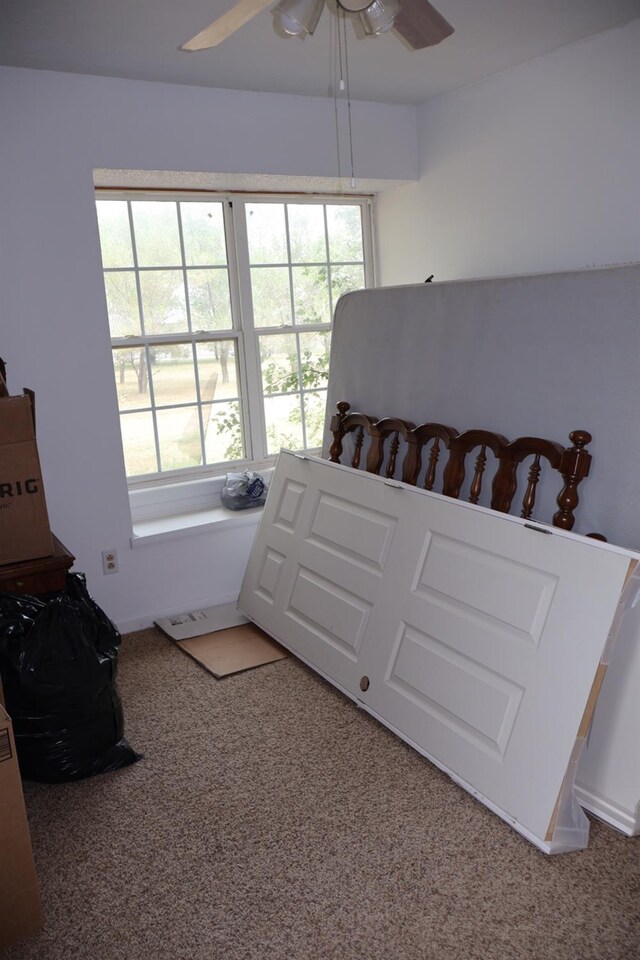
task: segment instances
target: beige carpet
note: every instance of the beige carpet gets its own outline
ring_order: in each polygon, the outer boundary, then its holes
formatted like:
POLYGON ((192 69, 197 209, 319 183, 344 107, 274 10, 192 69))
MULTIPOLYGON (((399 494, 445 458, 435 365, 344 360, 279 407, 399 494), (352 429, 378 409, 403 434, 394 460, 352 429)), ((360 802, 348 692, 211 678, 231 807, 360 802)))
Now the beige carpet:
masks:
POLYGON ((125 637, 119 667, 128 738, 146 759, 122 771, 66 786, 26 785, 26 796, 46 918, 46 932, 5 952, 6 960, 313 960, 631 960, 640 956, 640 840, 628 839, 593 821, 589 850, 549 859, 391 734, 292 658, 218 682, 153 629, 125 637))

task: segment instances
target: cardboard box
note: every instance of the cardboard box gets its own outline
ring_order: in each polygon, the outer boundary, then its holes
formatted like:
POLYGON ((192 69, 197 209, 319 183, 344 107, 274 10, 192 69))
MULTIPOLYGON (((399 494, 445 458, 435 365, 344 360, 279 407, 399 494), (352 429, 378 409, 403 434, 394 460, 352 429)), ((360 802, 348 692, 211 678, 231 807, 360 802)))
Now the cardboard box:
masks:
POLYGON ((4 564, 47 556, 53 554, 53 542, 49 524, 40 465, 35 436, 32 399, 26 392, 24 396, 0 396, 0 564, 4 564))
POLYGON ((42 928, 43 922, 37 881, 11 722, 4 708, 0 705, 0 861, 2 865, 0 872, 0 951, 21 938, 36 935, 42 928))

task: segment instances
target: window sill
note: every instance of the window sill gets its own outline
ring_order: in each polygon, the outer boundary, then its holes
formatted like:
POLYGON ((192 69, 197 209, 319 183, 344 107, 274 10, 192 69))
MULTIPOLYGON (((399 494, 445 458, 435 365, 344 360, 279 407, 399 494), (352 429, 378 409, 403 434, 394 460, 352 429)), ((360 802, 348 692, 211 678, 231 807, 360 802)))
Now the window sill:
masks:
MULTIPOLYGON (((155 484, 130 490, 129 495, 132 518, 132 530, 131 547, 135 548, 165 540, 205 533, 215 533, 244 526, 257 526, 262 512, 259 506, 237 511, 230 510, 221 504, 220 494, 225 481, 225 476, 209 476, 177 482, 155 484)), ((251 464, 246 468, 257 470, 269 485, 274 466, 270 464, 251 464)))
POLYGON ((258 526, 262 512, 262 507, 254 507, 238 511, 232 511, 221 505, 202 510, 177 514, 167 517, 140 520, 133 523, 133 535, 131 539, 131 545, 134 549, 166 540, 206 533, 216 533, 244 526, 258 526))

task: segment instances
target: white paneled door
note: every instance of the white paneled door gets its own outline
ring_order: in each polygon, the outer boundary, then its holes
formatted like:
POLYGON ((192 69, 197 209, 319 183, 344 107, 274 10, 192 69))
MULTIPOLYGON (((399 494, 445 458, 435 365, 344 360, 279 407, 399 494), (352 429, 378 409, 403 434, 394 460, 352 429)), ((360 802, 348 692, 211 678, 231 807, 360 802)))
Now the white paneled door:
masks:
POLYGON ((239 598, 242 611, 451 775, 547 852, 586 846, 589 823, 572 801, 572 775, 581 742, 579 735, 600 661, 634 554, 323 461, 282 452, 239 598))
POLYGON ((251 605, 249 615, 274 636, 283 628, 287 638, 285 645, 348 692, 356 690, 362 673, 359 663, 370 616, 389 565, 390 550, 399 520, 388 512, 385 487, 371 488, 365 507, 331 486, 319 485, 313 477, 313 459, 282 453, 278 463, 289 465, 288 471, 278 470, 273 477, 258 536, 260 544, 251 554, 239 606, 251 605))

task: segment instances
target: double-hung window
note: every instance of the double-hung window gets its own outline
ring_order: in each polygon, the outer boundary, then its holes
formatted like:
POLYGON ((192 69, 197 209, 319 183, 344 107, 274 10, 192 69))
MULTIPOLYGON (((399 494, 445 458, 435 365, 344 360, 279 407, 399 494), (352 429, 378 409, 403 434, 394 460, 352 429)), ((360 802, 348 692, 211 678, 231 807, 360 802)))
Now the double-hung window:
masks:
POLYGON ((302 197, 97 191, 97 207, 114 370, 127 475, 133 484, 158 479, 182 479, 269 460, 281 448, 315 450, 322 445, 332 314, 339 295, 372 284, 370 204, 367 198, 302 197))

